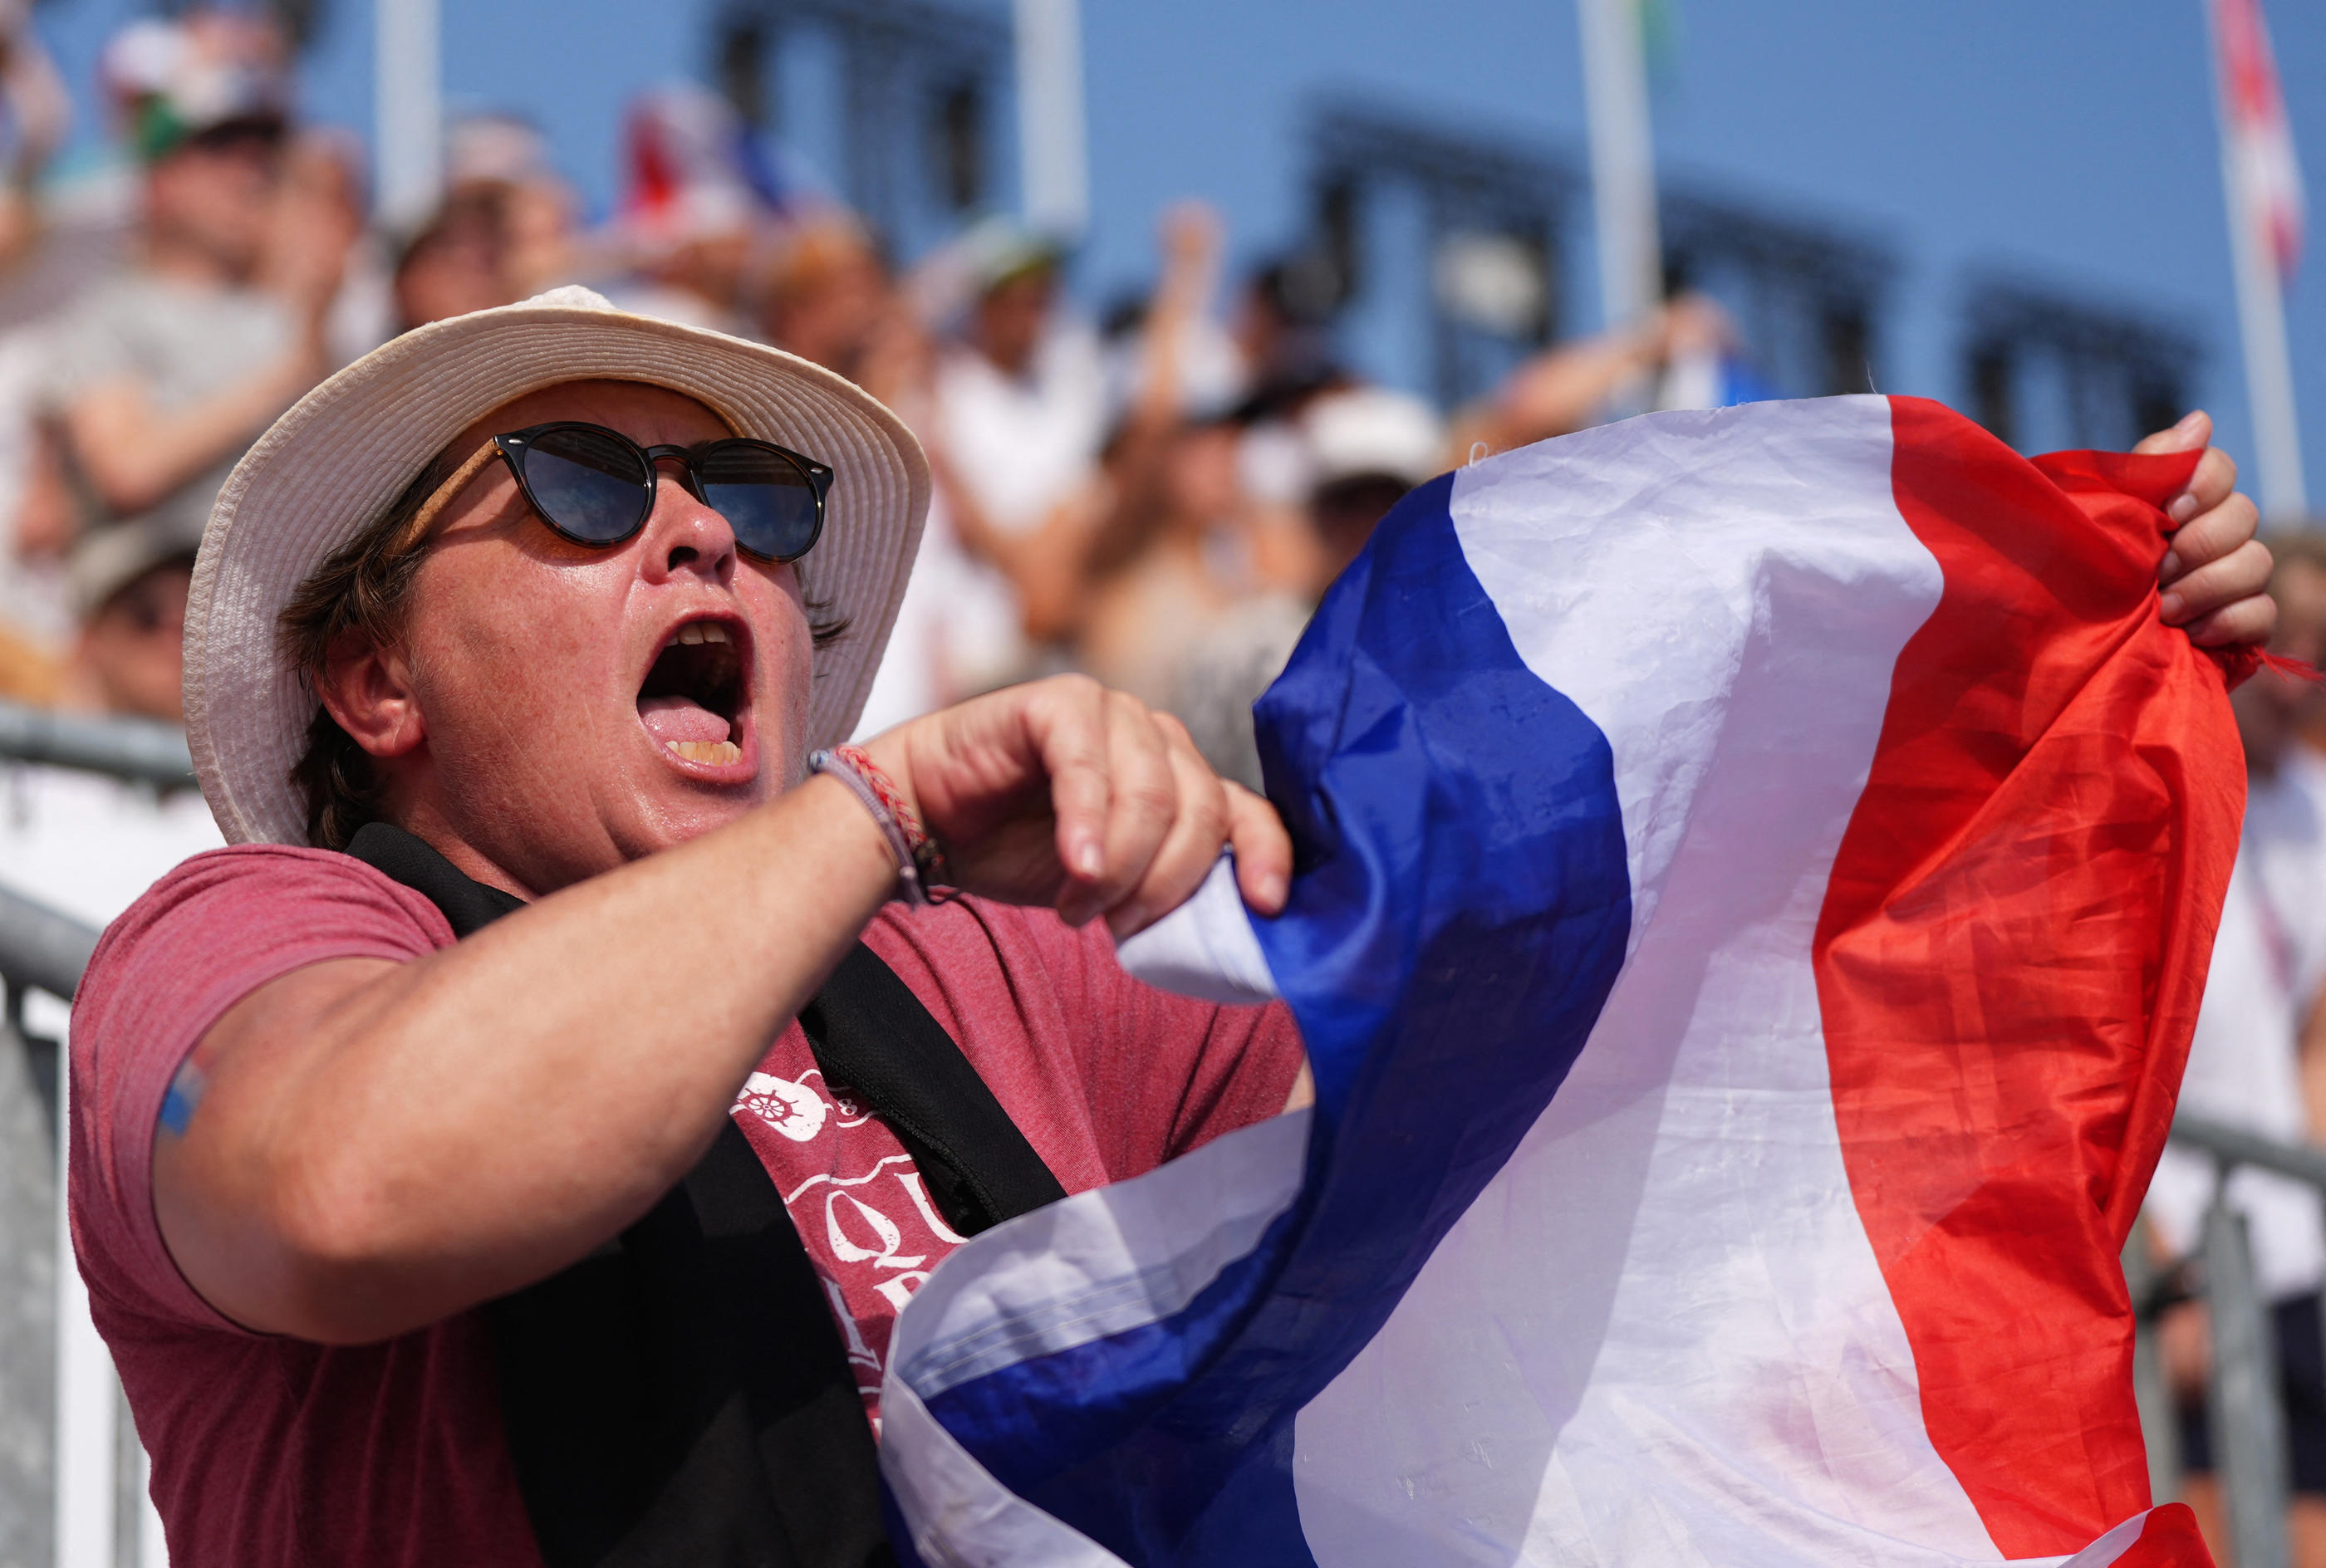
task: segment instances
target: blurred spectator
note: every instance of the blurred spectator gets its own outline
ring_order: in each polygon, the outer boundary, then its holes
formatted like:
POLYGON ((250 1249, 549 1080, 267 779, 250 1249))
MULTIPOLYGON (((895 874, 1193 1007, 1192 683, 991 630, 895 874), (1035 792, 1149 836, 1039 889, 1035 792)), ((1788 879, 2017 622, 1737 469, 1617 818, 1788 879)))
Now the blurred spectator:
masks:
POLYGON ((1683 291, 1666 302, 1657 324, 1660 368, 1652 406, 1660 410, 1721 408, 1781 396, 1745 359, 1736 329, 1726 311, 1706 294, 1683 291))
POLYGON ((49 706, 60 699, 64 687, 64 663, 40 644, 0 623, 0 700, 49 706))
POLYGON ((1157 707, 1168 707, 1189 652, 1212 637, 1231 609, 1262 587, 1253 569, 1250 519, 1237 467, 1243 426, 1223 413, 1176 425, 1166 439, 1155 480, 1121 504, 1140 514, 1136 548, 1121 562, 1098 561, 1076 649, 1078 665, 1105 683, 1131 692, 1157 707))
POLYGON ((627 188, 618 222, 619 240, 628 252, 633 275, 605 291, 623 309, 696 326, 740 334, 748 330, 742 310, 742 284, 757 224, 770 212, 772 194, 758 180, 745 127, 725 98, 700 83, 677 83, 647 93, 632 104, 626 124, 627 188))
POLYGON ((949 676, 957 696, 1019 678, 1035 665, 1037 645, 1056 634, 1059 601, 1073 592, 1083 543, 1096 507, 1097 455, 1106 414, 1103 374, 1094 334, 1058 307, 1060 255, 1051 244, 996 220, 968 235, 956 254, 974 291, 965 330, 937 361, 929 414, 921 430, 936 476, 943 515, 932 526, 956 556, 943 568, 954 580, 946 610, 949 676))
POLYGON ((34 185, 63 138, 71 115, 69 96, 33 27, 25 0, 0 0, 0 320, 11 328, 0 340, 0 697, 42 701, 54 696, 62 669, 61 653, 69 629, 55 506, 42 512, 38 499, 24 517, 24 486, 41 468, 33 459, 38 435, 31 415, 44 362, 34 335, 19 325, 43 314, 69 292, 69 247, 49 243, 45 216, 35 205, 34 185))
MULTIPOLYGON (((338 286, 324 316, 325 360, 332 366, 349 362, 385 342, 395 331, 390 255, 368 225, 369 196, 364 144, 355 134, 341 127, 305 127, 288 136, 276 208, 278 223, 314 223, 314 235, 287 234, 274 246, 271 265, 278 267, 302 244, 321 242, 343 247, 338 286)), ((271 274, 261 278, 262 284, 297 285, 271 274)))
POLYGON ((78 504, 78 552, 103 549, 106 530, 134 527, 157 558, 195 548, 216 492, 247 443, 331 367, 326 326, 357 227, 345 181, 313 161, 288 167, 279 51, 272 33, 246 17, 201 13, 179 21, 135 23, 108 45, 103 66, 144 169, 137 261, 83 295, 49 337, 43 404, 52 420, 60 472, 78 504))
POLYGON ((1237 305, 1233 330, 1244 369, 1248 412, 1255 420, 1298 412, 1298 405, 1320 390, 1347 382, 1332 347, 1330 322, 1342 286, 1329 262, 1311 253, 1269 263, 1254 272, 1237 305))
POLYGON ((510 276, 507 188, 488 183, 451 191, 434 217, 405 245, 395 267, 393 286, 397 330, 406 330, 452 316, 508 303, 518 299, 510 276))
POLYGON ((116 714, 177 723, 183 721, 181 644, 195 555, 169 526, 139 523, 113 527, 90 535, 74 554, 71 585, 84 611, 65 694, 71 704, 116 714))
MULTIPOLYGON (((2232 696, 2249 773, 2247 812, 2179 1102, 2184 1109, 2281 1141, 2326 1143, 2326 767, 2295 738, 2304 710, 2321 700, 2312 683, 2265 669, 2232 696)), ((2231 1177, 2228 1202, 2247 1220, 2260 1290, 2272 1309, 2293 1467, 2294 1561, 2301 1568, 2326 1566, 2326 1349, 2321 1349, 2320 1285, 2326 1277, 2326 1234, 2316 1193, 2302 1184, 2248 1167, 2231 1177)), ((2168 1367, 2182 1402, 2185 1492, 2220 1561, 2228 1561, 2203 1398, 2210 1356, 2202 1306, 2172 1308, 2163 1326, 2168 1367)), ((2273 538, 2281 562, 2271 588, 2282 604, 2274 652, 2314 664, 2326 659, 2326 541, 2311 535, 2273 538)), ((2201 1245, 2201 1222, 2216 1179, 2209 1158, 2169 1146, 2152 1183, 2145 1212, 2169 1257, 2185 1259, 2201 1245)))
POLYGON ((1304 577, 1289 589, 1252 598, 1223 616, 1185 655, 1164 706, 1186 722, 1199 750, 1220 774, 1259 790, 1262 785, 1251 707, 1281 672, 1325 589, 1355 557, 1382 517, 1410 489, 1442 471, 1446 435, 1440 420, 1419 399, 1382 388, 1358 386, 1330 392, 1312 400, 1296 424, 1306 488, 1304 577))
MULTIPOLYGON (((2309 621, 2326 621, 2326 532, 2314 520, 2306 532, 2268 538, 2279 564, 2273 580, 2273 594, 2279 601, 2281 617, 2309 621)), ((2314 687, 2297 710, 2297 730, 2304 748, 2289 754, 2293 767, 2314 781, 2326 765, 2326 685, 2314 687)))
POLYGON ((1491 395, 1458 411, 1454 419, 1454 454, 1461 459, 1482 447, 1485 455, 1508 450, 1645 410, 1721 406, 1769 394, 1737 360, 1734 329, 1718 305, 1704 295, 1690 293, 1669 301, 1645 322, 1553 345, 1517 366, 1491 395))
POLYGON ((33 243, 39 225, 33 190, 36 180, 62 140, 70 118, 70 99, 48 54, 33 31, 28 0, 0 0, 0 105, 5 108, 5 142, 0 142, 0 268, 14 263, 33 243))
POLYGON ((447 131, 445 193, 436 213, 405 238, 395 259, 392 285, 395 329, 405 330, 450 317, 516 302, 571 279, 577 259, 572 226, 572 193, 548 166, 545 146, 537 130, 514 116, 477 113, 457 119, 447 131))
POLYGON ((446 206, 492 192, 498 199, 503 291, 509 300, 524 299, 577 278, 580 266, 574 229, 577 198, 552 165, 547 144, 538 127, 514 115, 479 111, 454 118, 446 132, 446 206))
MULTIPOLYGON (((164 793, 93 772, 0 761, 0 883, 99 926, 111 920, 153 881, 187 857, 224 842, 200 792, 190 787, 164 793)), ((181 647, 193 555, 165 520, 126 524, 90 535, 74 553, 73 589, 86 614, 54 695, 65 702, 116 716, 178 723, 182 719, 181 647)))
POLYGON ((834 209, 796 220, 770 249, 758 283, 759 325, 768 341, 844 376, 894 407, 914 401, 926 378, 930 348, 926 334, 895 286, 883 257, 864 227, 853 216, 834 209))

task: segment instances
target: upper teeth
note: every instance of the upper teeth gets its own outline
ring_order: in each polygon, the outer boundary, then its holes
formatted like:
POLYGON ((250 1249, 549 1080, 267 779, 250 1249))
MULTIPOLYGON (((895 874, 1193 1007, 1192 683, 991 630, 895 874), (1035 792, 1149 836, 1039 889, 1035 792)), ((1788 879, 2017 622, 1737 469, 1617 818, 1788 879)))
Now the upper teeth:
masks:
POLYGON ((728 629, 721 623, 709 622, 688 623, 680 629, 675 639, 678 644, 686 645, 708 643, 726 644, 731 641, 728 629))

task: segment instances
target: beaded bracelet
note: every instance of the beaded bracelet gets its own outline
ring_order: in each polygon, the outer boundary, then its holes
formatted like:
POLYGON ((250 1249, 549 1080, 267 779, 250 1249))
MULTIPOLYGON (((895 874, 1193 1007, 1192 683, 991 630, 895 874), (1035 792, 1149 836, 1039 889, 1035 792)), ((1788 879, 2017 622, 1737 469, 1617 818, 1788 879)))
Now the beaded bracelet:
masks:
POLYGON ((919 907, 935 901, 935 891, 943 886, 946 871, 942 851, 889 776, 858 747, 844 745, 812 753, 807 761, 811 773, 830 775, 849 789, 871 814, 897 859, 901 895, 909 904, 919 907))

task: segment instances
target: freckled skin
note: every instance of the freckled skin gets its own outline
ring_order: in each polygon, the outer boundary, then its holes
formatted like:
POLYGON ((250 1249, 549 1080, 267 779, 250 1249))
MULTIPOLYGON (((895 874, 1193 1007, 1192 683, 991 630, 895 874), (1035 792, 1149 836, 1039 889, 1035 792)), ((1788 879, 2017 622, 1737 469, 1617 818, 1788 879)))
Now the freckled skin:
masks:
MULTIPOLYGON (((674 465, 662 465, 655 512, 638 534, 612 550, 591 550, 562 540, 532 515, 505 462, 489 462, 442 514, 411 600, 403 669, 419 714, 409 745, 388 759, 391 812, 481 879, 542 895, 688 840, 739 817, 796 778, 804 740, 812 644, 795 567, 760 564, 740 556, 725 522, 684 490, 674 465), (749 629, 748 730, 758 765, 747 782, 720 783, 689 775, 641 726, 636 705, 641 681, 674 626, 704 614, 738 616, 749 629)), ((554 386, 517 399, 472 424, 449 448, 464 456, 496 433, 558 420, 587 421, 620 431, 643 445, 689 445, 733 433, 710 409, 676 393, 630 383, 588 382, 554 386)))

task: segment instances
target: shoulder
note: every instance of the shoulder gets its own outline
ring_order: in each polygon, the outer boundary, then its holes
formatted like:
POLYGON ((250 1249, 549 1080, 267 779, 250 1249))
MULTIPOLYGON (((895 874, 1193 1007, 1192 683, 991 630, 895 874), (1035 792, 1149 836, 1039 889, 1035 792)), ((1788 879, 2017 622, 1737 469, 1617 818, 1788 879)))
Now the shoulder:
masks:
POLYGON ((116 923, 116 928, 136 921, 156 921, 191 910, 253 918, 278 907, 284 898, 393 914, 450 937, 449 927, 428 898, 348 854, 302 846, 248 843, 224 847, 191 857, 158 881, 116 923))
POLYGON ((126 973, 150 984, 182 965, 216 975, 239 956, 265 957, 276 974, 322 958, 344 956, 414 957, 452 942, 451 928, 428 899, 347 855, 302 847, 248 844, 196 854, 161 878, 107 927, 92 957, 77 1004, 77 1012, 126 973))
POLYGON ((154 1130, 171 1080, 192 1048, 229 1009, 265 984, 308 965, 351 956, 405 961, 451 944, 452 933, 433 905, 349 856, 302 848, 247 844, 197 855, 161 879, 106 930, 74 998, 70 1041, 73 1226, 86 1271, 118 1299, 170 1319, 220 1326, 175 1272, 153 1218, 151 1164, 154 1130))

